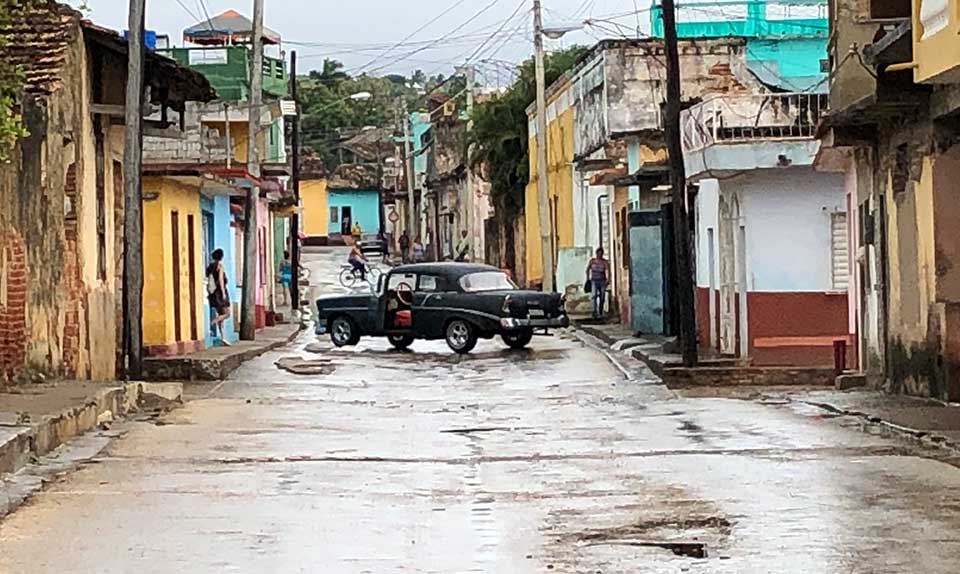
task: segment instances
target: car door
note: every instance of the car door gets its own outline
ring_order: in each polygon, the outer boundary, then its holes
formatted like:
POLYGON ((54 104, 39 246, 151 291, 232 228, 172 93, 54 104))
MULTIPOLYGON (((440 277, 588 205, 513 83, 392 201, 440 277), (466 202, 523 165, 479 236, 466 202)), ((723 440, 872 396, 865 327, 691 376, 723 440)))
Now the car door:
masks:
POLYGON ((413 330, 413 321, 417 280, 417 274, 410 273, 393 272, 388 276, 385 287, 383 316, 384 331, 391 332, 413 330))
POLYGON ((418 337, 431 338, 443 337, 443 324, 445 320, 449 294, 445 278, 439 275, 421 274, 419 278, 414 296, 413 320, 414 330, 418 337))

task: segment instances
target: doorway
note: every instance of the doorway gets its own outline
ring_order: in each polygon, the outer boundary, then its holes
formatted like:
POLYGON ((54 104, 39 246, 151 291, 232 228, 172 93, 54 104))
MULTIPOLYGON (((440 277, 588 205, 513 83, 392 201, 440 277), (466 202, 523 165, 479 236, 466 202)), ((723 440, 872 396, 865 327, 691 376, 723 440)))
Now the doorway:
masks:
POLYGON ((188 270, 188 280, 190 327, 190 340, 195 341, 199 339, 197 325, 198 321, 197 308, 197 290, 198 286, 197 277, 197 267, 195 233, 195 220, 193 214, 187 214, 188 270))
POLYGON ((347 236, 351 235, 352 221, 352 208, 349 206, 342 206, 341 209, 341 236, 347 236))
POLYGON ((181 275, 179 233, 179 213, 176 211, 171 211, 171 228, 172 248, 171 252, 172 264, 173 309, 174 321, 174 339, 177 343, 182 341, 181 325, 181 302, 180 298, 181 292, 181 275))

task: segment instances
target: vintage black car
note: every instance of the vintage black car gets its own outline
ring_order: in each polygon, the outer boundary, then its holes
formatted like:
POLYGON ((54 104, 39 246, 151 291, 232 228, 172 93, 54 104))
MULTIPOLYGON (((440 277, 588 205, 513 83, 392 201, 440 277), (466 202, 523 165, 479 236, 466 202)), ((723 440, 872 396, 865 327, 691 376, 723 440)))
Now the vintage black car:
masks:
POLYGON ((329 333, 334 344, 338 346, 355 345, 362 336, 386 337, 395 348, 406 349, 416 339, 445 339, 449 347, 457 353, 469 353, 480 338, 488 339, 499 335, 510 348, 520 349, 530 343, 533 334, 570 325, 560 294, 520 290, 505 272, 492 266, 477 264, 447 262, 403 265, 382 276, 374 293, 326 297, 317 300, 317 334, 329 333))

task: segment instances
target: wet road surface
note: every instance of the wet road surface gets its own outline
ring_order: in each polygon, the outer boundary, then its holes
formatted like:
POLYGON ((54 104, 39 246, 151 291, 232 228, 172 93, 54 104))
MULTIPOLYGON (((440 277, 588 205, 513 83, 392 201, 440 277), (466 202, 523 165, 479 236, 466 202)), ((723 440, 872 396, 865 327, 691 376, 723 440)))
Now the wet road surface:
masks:
POLYGON ((0 572, 169 572, 494 573, 777 572, 816 573, 957 572, 960 558, 960 471, 904 443, 864 432, 851 423, 787 404, 712 398, 678 399, 657 385, 626 379, 603 355, 567 331, 556 337, 534 339, 531 352, 508 352, 499 341, 482 342, 470 357, 453 357, 442 342, 416 342, 411 353, 392 352, 384 341, 368 340, 345 352, 305 334, 296 344, 248 364, 208 394, 156 422, 135 422, 100 456, 54 484, 0 524, 0 572))

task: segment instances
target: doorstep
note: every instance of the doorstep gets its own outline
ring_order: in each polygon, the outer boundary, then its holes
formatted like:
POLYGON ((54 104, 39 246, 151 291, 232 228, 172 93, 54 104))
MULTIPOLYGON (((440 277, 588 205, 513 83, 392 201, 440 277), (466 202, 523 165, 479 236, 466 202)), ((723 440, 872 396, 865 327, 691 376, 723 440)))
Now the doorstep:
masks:
POLYGON ((222 380, 244 363, 270 351, 289 344, 301 331, 300 325, 285 323, 262 329, 258 332, 256 341, 238 341, 228 346, 218 346, 183 355, 156 357, 148 357, 143 360, 143 379, 150 381, 211 381, 222 380))

